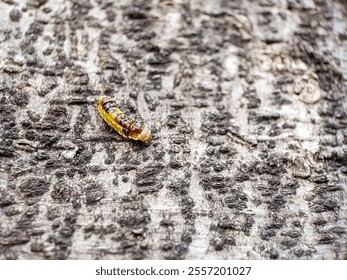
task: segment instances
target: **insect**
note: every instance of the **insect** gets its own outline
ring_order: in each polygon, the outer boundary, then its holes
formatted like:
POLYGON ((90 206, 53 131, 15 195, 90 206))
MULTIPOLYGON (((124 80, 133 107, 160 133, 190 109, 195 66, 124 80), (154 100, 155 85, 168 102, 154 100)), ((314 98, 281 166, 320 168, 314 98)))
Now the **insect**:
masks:
POLYGON ((124 114, 124 113, 117 105, 109 96, 100 96, 98 99, 98 109, 101 115, 105 121, 121 135, 126 138, 129 138, 135 140, 146 141, 150 141, 152 138, 151 132, 146 124, 141 124, 136 120, 124 114))

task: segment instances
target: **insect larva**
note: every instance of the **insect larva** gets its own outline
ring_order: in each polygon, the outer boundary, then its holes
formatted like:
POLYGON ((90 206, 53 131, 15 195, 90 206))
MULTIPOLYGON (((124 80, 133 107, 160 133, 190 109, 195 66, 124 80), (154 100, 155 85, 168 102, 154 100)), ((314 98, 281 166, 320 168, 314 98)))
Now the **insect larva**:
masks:
POLYGON ((124 113, 117 105, 109 96, 100 96, 98 99, 98 109, 100 113, 104 120, 120 134, 125 138, 129 138, 134 140, 147 141, 151 140, 152 138, 151 132, 145 124, 141 124, 136 120, 124 114, 124 113))

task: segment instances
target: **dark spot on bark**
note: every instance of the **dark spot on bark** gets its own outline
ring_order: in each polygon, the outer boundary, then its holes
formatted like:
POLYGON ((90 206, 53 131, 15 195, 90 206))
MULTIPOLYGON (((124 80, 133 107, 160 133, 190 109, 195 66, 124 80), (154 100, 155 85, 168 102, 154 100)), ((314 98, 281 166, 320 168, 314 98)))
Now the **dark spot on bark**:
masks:
POLYGON ((72 190, 70 186, 65 182, 63 181, 58 181, 53 187, 51 194, 52 199, 59 203, 65 203, 69 201, 71 196, 72 190))
POLYGON ((22 182, 18 185, 18 189, 22 195, 26 198, 30 198, 39 197, 43 195, 44 193, 48 191, 49 185, 46 179, 45 179, 33 177, 28 179, 27 179, 22 182))
POLYGON ((10 11, 9 16, 12 21, 17 22, 21 19, 22 15, 20 11, 18 9, 14 9, 10 11))
POLYGON ((270 228, 271 229, 264 229, 260 231, 260 238, 264 240, 268 240, 267 241, 271 239, 272 237, 276 236, 276 232, 275 230, 270 228))
POLYGON ((310 202, 309 205, 312 211, 318 213, 330 211, 337 211, 340 207, 338 203, 335 199, 331 198, 321 198, 310 202))
POLYGON ((0 207, 4 207, 12 205, 16 203, 15 200, 14 196, 11 194, 5 191, 2 191, 0 194, 0 207))
POLYGON ((95 183, 91 183, 85 190, 86 200, 86 204, 90 204, 90 205, 94 204, 98 202, 103 198, 104 198, 105 194, 100 185, 99 185, 95 183))

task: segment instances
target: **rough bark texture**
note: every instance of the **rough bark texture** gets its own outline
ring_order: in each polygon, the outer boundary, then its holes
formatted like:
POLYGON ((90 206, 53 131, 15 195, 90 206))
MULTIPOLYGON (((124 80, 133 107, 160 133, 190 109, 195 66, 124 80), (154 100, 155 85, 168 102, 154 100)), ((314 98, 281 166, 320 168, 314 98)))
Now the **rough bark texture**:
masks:
POLYGON ((347 258, 346 232, 347 218, 347 122, 346 118, 347 36, 347 1, 305 0, 227 0, 163 1, 59 0, 0 0, 0 142, 0 259, 343 259, 347 258), (102 120, 96 109, 96 97, 100 94, 113 96, 128 115, 140 115, 153 130, 154 140, 148 143, 124 140, 102 120))

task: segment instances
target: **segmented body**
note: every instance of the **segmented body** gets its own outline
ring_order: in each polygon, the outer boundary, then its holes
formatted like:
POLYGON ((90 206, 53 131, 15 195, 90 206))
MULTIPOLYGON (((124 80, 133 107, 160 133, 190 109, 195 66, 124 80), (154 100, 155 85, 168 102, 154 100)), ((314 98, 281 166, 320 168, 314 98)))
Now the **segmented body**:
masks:
POLYGON ((124 114, 124 113, 117 105, 109 96, 100 96, 98 99, 98 109, 101 115, 108 124, 112 127, 120 134, 125 138, 129 138, 134 140, 147 141, 151 140, 152 136, 150 131, 145 124, 141 124, 136 120, 124 114))

